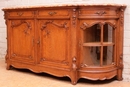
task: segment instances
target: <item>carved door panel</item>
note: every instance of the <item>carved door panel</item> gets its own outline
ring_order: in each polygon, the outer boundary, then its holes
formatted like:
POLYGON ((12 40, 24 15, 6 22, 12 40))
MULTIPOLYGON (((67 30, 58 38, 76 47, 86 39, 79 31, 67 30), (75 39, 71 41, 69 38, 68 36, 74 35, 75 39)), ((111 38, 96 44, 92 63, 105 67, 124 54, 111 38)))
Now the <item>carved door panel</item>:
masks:
POLYGON ((70 37, 69 30, 70 32, 70 28, 69 24, 70 26, 69 20, 39 20, 38 25, 39 32, 38 35, 39 33, 38 39, 39 37, 39 46, 38 51, 39 49, 38 58, 39 56, 38 60, 38 64, 50 66, 59 67, 59 66, 62 67, 67 68, 69 65, 69 49, 70 37))
POLYGON ((31 20, 10 20, 10 26, 9 26, 11 30, 11 34, 10 32, 11 38, 11 59, 13 60, 17 60, 21 62, 27 62, 29 63, 34 62, 34 22, 31 20))

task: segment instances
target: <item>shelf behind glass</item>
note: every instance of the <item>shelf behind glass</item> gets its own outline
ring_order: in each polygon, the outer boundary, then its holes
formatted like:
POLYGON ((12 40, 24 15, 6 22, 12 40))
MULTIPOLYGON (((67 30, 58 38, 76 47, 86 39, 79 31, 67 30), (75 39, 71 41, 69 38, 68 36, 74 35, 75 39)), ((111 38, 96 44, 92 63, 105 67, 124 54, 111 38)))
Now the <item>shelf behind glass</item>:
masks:
POLYGON ((86 42, 88 43, 83 43, 83 46, 113 46, 115 44, 112 42, 102 42, 104 43, 98 42, 86 42))

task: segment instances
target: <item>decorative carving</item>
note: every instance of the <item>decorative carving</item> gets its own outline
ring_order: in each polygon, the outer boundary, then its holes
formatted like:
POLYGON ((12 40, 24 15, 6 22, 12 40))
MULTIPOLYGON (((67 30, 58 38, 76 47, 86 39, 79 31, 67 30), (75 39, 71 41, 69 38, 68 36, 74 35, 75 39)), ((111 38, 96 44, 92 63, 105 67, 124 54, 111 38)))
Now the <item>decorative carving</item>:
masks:
POLYGON ((76 60, 75 56, 72 61, 72 67, 73 71, 76 71, 77 69, 76 60))
POLYGON ((33 58, 32 55, 23 55, 14 53, 10 56, 13 57, 17 57, 15 56, 20 57, 32 59, 33 58))
POLYGON ((12 57, 15 57, 17 55, 14 53, 13 52, 12 57))
POLYGON ((44 58, 41 58, 39 62, 39 64, 47 59, 44 58))
MULTIPOLYGON (((44 57, 40 59, 39 64, 45 61, 46 61, 55 62, 53 61, 48 60, 44 57)), ((66 65, 67 65, 70 63, 64 60, 62 61, 58 62, 66 65)))
POLYGON ((104 11, 99 11, 94 14, 96 14, 100 16, 105 15, 103 14, 108 14, 104 11))
POLYGON ((85 21, 80 28, 84 30, 89 27, 89 26, 85 21))
POLYGON ((120 55, 119 65, 119 69, 123 69, 123 54, 120 55))
POLYGON ((124 24, 124 8, 120 8, 120 13, 121 11, 120 17, 120 21, 122 27, 124 24))
POLYGON ((76 9, 73 9, 72 22, 73 26, 76 26, 76 9))
POLYGON ((114 28, 115 30, 116 28, 116 23, 113 23, 104 21, 102 22, 95 22, 91 24, 89 24, 85 22, 84 21, 80 27, 80 28, 84 30, 96 24, 99 24, 101 26, 107 24, 108 24, 114 28))
POLYGON ((63 64, 68 65, 70 63, 68 62, 64 60, 65 61, 62 61, 63 64))
POLYGON ((74 86, 77 82, 77 68, 76 59, 75 56, 72 60, 72 76, 73 76, 71 80, 72 84, 74 84, 74 86))
POLYGON ((48 20, 50 21, 47 21, 42 25, 41 30, 44 30, 46 28, 48 24, 52 24, 58 27, 68 29, 67 23, 65 22, 62 24, 58 24, 52 21, 52 20, 48 20))
POLYGON ((88 67, 88 65, 87 64, 83 64, 82 62, 81 67, 88 67))
POLYGON ((9 12, 5 12, 4 16, 5 20, 9 15, 9 12))
POLYGON ((26 20, 21 20, 20 23, 16 24, 14 23, 16 22, 11 22, 11 26, 12 28, 15 27, 21 26, 20 25, 25 23, 27 26, 26 30, 25 28, 23 32, 27 35, 28 34, 29 34, 28 30, 31 30, 31 26, 30 23, 25 21, 26 20))

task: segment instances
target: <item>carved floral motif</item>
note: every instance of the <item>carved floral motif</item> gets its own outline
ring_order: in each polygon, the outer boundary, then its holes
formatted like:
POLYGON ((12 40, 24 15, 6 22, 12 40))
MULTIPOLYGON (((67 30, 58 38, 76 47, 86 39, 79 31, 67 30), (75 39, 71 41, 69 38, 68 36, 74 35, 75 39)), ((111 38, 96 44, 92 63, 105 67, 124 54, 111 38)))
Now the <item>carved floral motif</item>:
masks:
POLYGON ((24 20, 21 20, 20 23, 17 23, 13 21, 11 22, 11 26, 12 28, 17 27, 25 23, 27 27, 28 28, 25 28, 23 32, 27 35, 28 34, 29 34, 28 30, 31 30, 31 26, 30 23, 24 20))

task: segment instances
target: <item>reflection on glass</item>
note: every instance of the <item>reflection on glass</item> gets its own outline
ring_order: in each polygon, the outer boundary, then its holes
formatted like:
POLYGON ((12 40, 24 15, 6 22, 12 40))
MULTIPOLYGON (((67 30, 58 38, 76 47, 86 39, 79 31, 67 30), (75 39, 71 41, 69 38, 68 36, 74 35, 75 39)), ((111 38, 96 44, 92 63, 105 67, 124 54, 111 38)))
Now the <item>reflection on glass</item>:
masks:
POLYGON ((104 42, 113 42, 112 37, 113 39, 113 29, 110 25, 106 24, 104 26, 103 39, 104 42))
POLYGON ((84 30, 84 32, 83 36, 84 34, 83 39, 84 43, 87 42, 99 42, 100 40, 100 33, 101 35, 100 25, 99 24, 95 24, 95 25, 91 27, 84 30))
POLYGON ((104 47, 103 54, 103 65, 108 65, 112 64, 113 60, 114 62, 113 57, 114 57, 113 54, 114 53, 113 50, 113 46, 104 46, 103 49, 104 47))
POLYGON ((83 57, 84 61, 83 59, 84 63, 85 64, 89 66, 99 66, 100 64, 100 47, 84 47, 83 50, 83 57))

